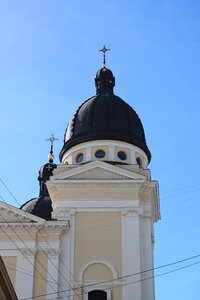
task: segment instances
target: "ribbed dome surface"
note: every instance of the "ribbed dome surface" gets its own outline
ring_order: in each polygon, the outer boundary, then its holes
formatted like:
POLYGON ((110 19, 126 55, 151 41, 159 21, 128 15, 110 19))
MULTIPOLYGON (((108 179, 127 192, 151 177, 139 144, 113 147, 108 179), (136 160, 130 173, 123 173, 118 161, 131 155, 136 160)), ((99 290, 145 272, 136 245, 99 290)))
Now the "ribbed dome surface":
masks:
POLYGON ((73 146, 87 141, 107 139, 112 140, 116 140, 130 143, 144 150, 149 160, 151 159, 151 155, 146 143, 143 127, 141 122, 137 114, 127 103, 117 96, 111 93, 105 93, 94 96, 83 103, 78 109, 72 119, 69 123, 65 134, 63 147, 60 154, 60 158, 62 161, 62 157, 67 150, 73 146))

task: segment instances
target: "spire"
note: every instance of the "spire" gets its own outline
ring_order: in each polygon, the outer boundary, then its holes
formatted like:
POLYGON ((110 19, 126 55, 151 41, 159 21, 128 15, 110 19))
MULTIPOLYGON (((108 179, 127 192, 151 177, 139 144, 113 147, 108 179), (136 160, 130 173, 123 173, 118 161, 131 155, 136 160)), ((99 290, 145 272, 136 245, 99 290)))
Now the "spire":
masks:
POLYGON ((96 92, 97 95, 102 94, 113 94, 113 89, 115 85, 115 78, 113 75, 112 71, 106 68, 106 52, 111 50, 104 46, 103 48, 98 51, 103 53, 103 67, 97 72, 95 80, 96 92))
POLYGON ((48 159, 50 163, 53 163, 54 159, 53 150, 54 141, 59 140, 58 138, 55 138, 53 132, 50 137, 51 138, 47 138, 46 141, 50 141, 50 152, 48 156, 48 159))

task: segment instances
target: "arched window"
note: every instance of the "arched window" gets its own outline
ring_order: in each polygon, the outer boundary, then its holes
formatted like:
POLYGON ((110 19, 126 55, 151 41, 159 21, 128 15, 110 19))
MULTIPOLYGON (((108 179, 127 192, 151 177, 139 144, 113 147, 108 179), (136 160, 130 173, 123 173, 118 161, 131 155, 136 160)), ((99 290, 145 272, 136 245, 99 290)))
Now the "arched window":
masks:
POLYGON ((99 290, 92 290, 94 291, 90 291, 88 294, 88 300, 107 300, 107 293, 105 291, 99 290))

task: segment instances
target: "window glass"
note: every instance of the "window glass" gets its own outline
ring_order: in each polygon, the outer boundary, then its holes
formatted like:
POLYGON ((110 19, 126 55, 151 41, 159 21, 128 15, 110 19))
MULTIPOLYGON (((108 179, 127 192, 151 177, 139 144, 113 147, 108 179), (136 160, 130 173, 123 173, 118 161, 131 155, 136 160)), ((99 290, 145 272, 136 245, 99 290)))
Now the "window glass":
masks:
POLYGON ((95 153, 95 157, 97 158, 101 158, 100 159, 104 157, 105 157, 105 151, 101 149, 99 151, 98 149, 95 153))
POLYGON ((88 293, 88 300, 107 300, 107 293, 104 291, 98 290, 94 290, 88 293))
POLYGON ((81 163, 82 162, 84 157, 83 153, 79 153, 76 158, 76 162, 79 163, 81 163))
POLYGON ((127 158, 127 154, 123 151, 119 151, 117 154, 118 158, 122 160, 126 160, 127 158))

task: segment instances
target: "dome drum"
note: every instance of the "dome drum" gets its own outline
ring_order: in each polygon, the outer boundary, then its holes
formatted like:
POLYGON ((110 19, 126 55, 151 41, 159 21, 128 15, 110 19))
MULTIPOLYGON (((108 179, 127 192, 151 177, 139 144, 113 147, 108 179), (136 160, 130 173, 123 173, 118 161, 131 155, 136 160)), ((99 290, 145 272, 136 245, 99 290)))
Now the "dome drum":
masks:
POLYGON ((79 144, 67 150, 63 156, 62 161, 63 164, 84 164, 91 161, 98 160, 106 161, 107 162, 125 164, 138 165, 146 170, 148 167, 148 159, 146 154, 143 150, 138 147, 128 143, 110 140, 97 140, 95 141, 91 141, 79 144), (137 162, 140 161, 140 164, 137 162))

